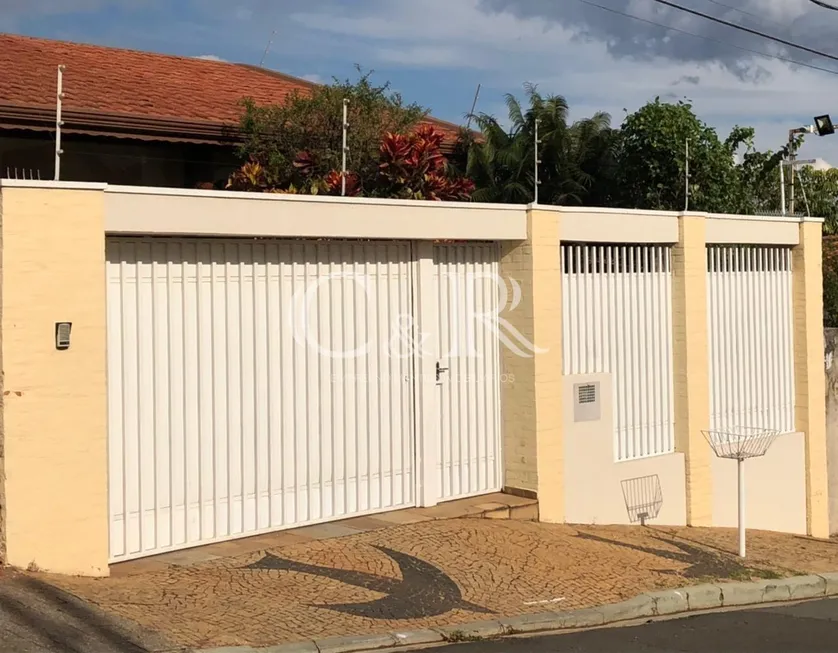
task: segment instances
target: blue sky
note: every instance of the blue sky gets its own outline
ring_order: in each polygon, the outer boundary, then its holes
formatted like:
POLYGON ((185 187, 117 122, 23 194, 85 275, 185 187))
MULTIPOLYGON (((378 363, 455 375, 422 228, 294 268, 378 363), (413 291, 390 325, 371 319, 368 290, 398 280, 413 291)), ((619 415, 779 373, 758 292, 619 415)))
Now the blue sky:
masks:
MULTIPOLYGON (((471 105, 477 84, 483 84, 477 110, 504 115, 503 93, 522 94, 522 83, 535 82, 544 93, 560 93, 569 99, 573 119, 605 109, 619 125, 626 110, 632 111, 654 97, 692 99, 700 116, 724 134, 736 123, 756 126, 758 147, 777 149, 789 128, 811 122, 812 116, 830 111, 838 117, 838 77, 756 56, 735 47, 759 50, 838 70, 838 63, 794 51, 664 7, 650 0, 594 0, 600 5, 682 30, 674 32, 596 8, 579 0, 0 0, 0 31, 193 56, 214 56, 233 61, 258 64, 274 29, 276 33, 265 66, 315 80, 355 76, 354 64, 374 70, 376 81, 388 81, 409 100, 424 104, 438 117, 460 122, 471 105)), ((680 4, 817 48, 838 52, 834 36, 838 31, 838 13, 819 9, 806 0, 679 0, 680 4)), ((803 156, 822 156, 838 165, 838 134, 832 140, 810 137, 803 156)))

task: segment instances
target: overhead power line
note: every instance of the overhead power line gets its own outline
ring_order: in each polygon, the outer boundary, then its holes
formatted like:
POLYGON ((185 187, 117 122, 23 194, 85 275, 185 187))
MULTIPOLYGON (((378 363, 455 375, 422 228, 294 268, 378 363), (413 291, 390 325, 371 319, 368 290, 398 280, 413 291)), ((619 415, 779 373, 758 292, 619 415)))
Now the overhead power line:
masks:
POLYGON ((785 46, 793 48, 836 61, 838 61, 838 56, 827 53, 805 46, 741 25, 692 9, 688 8, 667 0, 651 0, 654 2, 725 26, 785 45, 785 46))
POLYGON ((735 7, 717 0, 707 0, 708 2, 731 11, 733 11, 743 15, 748 16, 760 22, 768 22, 781 27, 786 27, 783 24, 776 21, 747 10, 735 7))
POLYGON ((683 34, 760 56, 834 75, 838 75, 838 71, 778 55, 771 54, 731 43, 723 40, 699 34, 647 19, 600 4, 591 0, 577 0, 582 3, 610 13, 677 33, 683 34))
POLYGON ((829 10, 838 11, 838 5, 826 2, 822 0, 808 0, 813 4, 829 10))

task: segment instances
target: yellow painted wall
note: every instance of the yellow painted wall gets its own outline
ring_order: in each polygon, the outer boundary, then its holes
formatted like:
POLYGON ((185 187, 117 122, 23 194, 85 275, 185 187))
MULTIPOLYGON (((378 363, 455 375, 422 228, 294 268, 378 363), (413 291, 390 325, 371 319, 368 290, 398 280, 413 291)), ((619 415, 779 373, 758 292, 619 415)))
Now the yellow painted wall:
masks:
POLYGON ((562 522, 564 518, 564 496, 562 422, 562 308, 559 233, 560 215, 556 212, 534 210, 528 214, 528 239, 525 243, 504 245, 501 268, 503 277, 518 282, 521 292, 521 303, 513 310, 504 311, 501 316, 539 351, 532 353, 521 347, 517 352, 511 347, 501 344, 504 377, 502 389, 504 438, 505 482, 507 487, 534 491, 538 494, 540 519, 549 522, 562 522))
POLYGON ((824 353, 822 277, 822 224, 818 222, 804 222, 799 225, 799 244, 793 251, 794 360, 795 372, 795 414, 798 430, 805 434, 806 505, 807 534, 825 538, 829 536, 828 490, 824 353))
POLYGON ((2 272, 3 437, 5 446, 6 562, 11 565, 79 575, 108 575, 106 340, 104 196, 103 190, 1 188, 2 272), (62 352, 55 348, 55 322, 72 321, 71 348, 62 352))
POLYGON ((701 431, 708 429, 710 419, 707 314, 705 217, 689 215, 679 218, 679 240, 672 252, 673 268, 672 294, 673 310, 673 370, 676 450, 685 456, 686 505, 687 523, 692 526, 712 526, 712 494, 711 451, 701 431))

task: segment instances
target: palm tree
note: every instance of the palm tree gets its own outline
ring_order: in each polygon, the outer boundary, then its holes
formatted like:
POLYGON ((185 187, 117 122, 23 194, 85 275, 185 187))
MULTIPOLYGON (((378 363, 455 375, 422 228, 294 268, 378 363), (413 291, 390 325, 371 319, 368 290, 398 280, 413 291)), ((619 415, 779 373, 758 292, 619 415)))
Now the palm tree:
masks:
POLYGON ((600 113, 590 118, 568 125, 568 105, 566 99, 557 95, 543 97, 532 84, 525 87, 530 107, 525 111, 517 98, 510 94, 505 96, 510 128, 505 129, 495 117, 485 114, 472 116, 483 136, 470 148, 467 171, 478 187, 472 198, 477 201, 512 203, 532 202, 534 182, 534 137, 535 119, 539 120, 540 158, 539 176, 541 181, 539 196, 541 202, 551 204, 583 204, 613 160, 613 135, 608 114, 600 113))

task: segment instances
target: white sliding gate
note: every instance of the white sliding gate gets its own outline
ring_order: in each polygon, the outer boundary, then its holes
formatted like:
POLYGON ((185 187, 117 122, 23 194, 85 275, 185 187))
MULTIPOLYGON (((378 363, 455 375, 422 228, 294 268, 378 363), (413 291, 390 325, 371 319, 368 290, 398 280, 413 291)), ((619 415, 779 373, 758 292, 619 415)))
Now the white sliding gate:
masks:
POLYGON ((438 353, 439 463, 440 499, 448 500, 498 491, 503 487, 502 470, 500 412, 500 358, 497 322, 500 287, 498 247, 494 244, 454 244, 434 246, 434 271, 439 302, 438 353))
MULTIPOLYGON (((413 315, 411 244, 369 242, 111 238, 107 244, 109 388, 110 556, 116 561, 279 528, 413 505, 414 499, 413 362, 410 344, 390 335, 400 316, 413 315)), ((491 451, 476 452, 467 460, 469 489, 496 484, 498 462, 491 451), (473 477, 481 468, 488 477, 473 477)), ((497 429, 497 422, 457 415, 470 429, 497 429)))
POLYGON ((707 251, 708 318, 710 381, 711 429, 766 428, 789 432, 795 429, 794 407, 793 322, 791 249, 787 247, 741 246, 708 246, 707 251))
POLYGON ((613 380, 615 459, 621 461, 674 452, 674 427, 671 288, 672 284, 671 250, 664 245, 562 244, 563 293, 563 374, 570 375, 610 373, 613 380))

